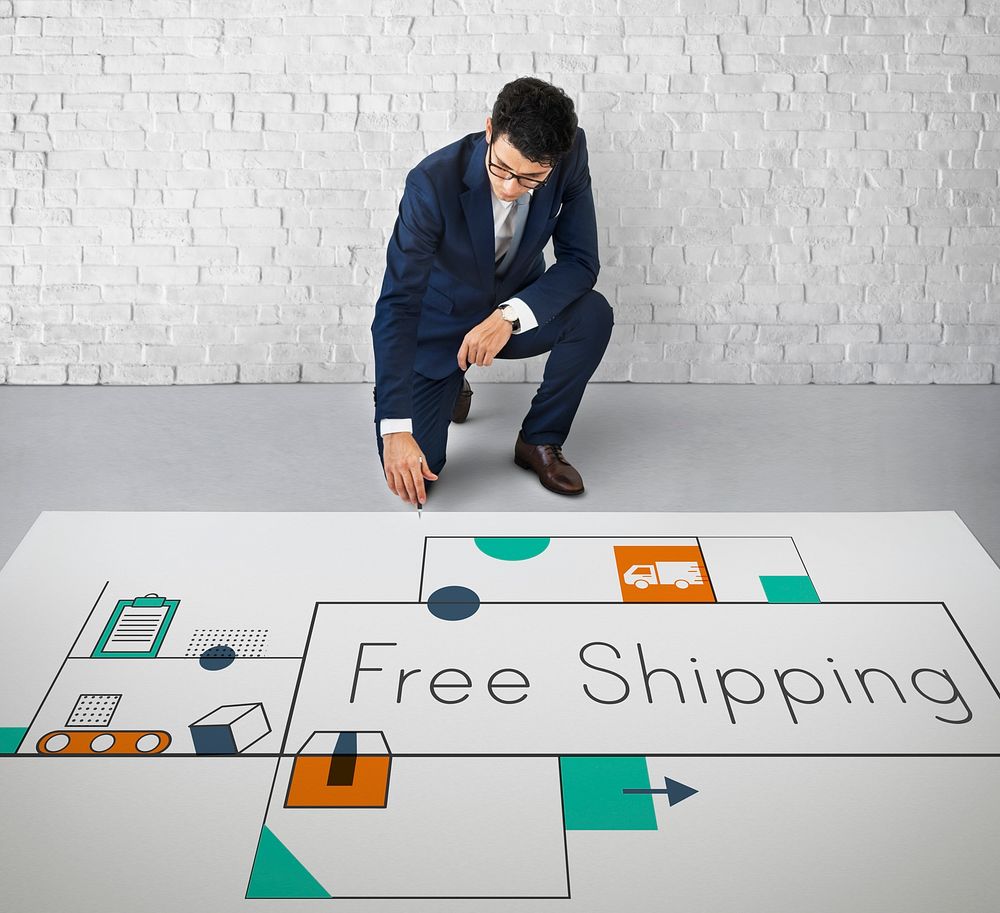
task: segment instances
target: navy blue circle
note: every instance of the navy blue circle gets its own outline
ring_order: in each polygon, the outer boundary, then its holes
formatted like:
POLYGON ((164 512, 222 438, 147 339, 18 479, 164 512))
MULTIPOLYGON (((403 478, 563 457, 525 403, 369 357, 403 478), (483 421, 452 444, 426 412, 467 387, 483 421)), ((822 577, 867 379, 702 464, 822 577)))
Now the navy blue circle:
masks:
POLYGON ((205 650, 200 656, 199 661, 202 668, 208 671, 217 671, 225 668, 232 664, 236 657, 235 651, 229 645, 218 645, 205 650))
POLYGON ((434 616, 443 620, 453 621, 467 619, 477 612, 480 606, 479 596, 473 590, 460 586, 447 586, 439 589, 432 593, 427 601, 427 607, 434 616))

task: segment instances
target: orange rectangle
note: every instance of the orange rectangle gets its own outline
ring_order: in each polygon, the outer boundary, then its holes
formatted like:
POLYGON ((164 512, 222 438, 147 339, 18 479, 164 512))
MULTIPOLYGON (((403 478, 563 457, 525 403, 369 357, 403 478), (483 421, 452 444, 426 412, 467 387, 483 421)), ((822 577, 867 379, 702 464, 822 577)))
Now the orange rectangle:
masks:
POLYGON ((716 602, 700 546, 686 546, 630 545, 626 546, 613 546, 623 601, 628 602, 716 602))
POLYGON ((356 759, 353 784, 329 786, 332 756, 327 755, 300 755, 295 757, 284 807, 386 807, 390 767, 390 756, 360 756, 356 759))

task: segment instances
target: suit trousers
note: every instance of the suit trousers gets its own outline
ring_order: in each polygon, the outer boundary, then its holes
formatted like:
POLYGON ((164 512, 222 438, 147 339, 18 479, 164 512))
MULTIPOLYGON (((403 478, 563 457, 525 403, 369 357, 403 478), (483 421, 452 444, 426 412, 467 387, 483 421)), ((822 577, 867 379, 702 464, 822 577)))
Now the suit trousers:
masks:
MULTIPOLYGON (((612 308, 601 293, 591 290, 565 307, 550 321, 523 333, 513 335, 496 357, 507 359, 526 358, 549 352, 541 383, 522 424, 521 433, 528 444, 564 444, 588 383, 603 357, 610 339, 613 323, 612 308)), ((456 370, 444 378, 434 379, 413 372, 413 434, 424 454, 431 471, 438 475, 445 464, 448 432, 452 410, 461 388, 465 372, 458 367, 456 350, 456 370)), ((383 460, 383 441, 376 422, 375 430, 380 461, 383 460)))

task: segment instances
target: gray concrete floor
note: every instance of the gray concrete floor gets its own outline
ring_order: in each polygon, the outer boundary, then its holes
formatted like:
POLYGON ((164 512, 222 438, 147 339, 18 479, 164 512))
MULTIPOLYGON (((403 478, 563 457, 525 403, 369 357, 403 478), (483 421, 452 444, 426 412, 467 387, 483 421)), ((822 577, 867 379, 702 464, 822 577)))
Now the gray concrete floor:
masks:
MULTIPOLYGON (((513 442, 535 386, 477 383, 470 374, 475 392, 469 422, 452 427, 447 464, 427 506, 428 511, 847 511, 956 510, 996 562, 1000 563, 1000 391, 997 386, 897 386, 591 385, 564 451, 584 476, 588 492, 574 499, 551 494, 512 462, 513 442)), ((370 385, 273 385, 181 387, 0 387, 0 564, 4 564, 41 510, 412 511, 387 491, 375 450, 370 385)))

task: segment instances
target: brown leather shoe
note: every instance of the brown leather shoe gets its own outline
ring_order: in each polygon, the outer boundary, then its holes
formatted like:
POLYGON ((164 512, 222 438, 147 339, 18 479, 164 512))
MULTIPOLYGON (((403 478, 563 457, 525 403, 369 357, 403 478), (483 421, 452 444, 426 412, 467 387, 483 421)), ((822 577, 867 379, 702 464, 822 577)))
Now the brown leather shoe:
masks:
POLYGON ((453 407, 451 419, 452 423, 464 423, 468 416, 470 409, 473 392, 468 381, 463 378, 463 385, 459 392, 453 407))
POLYGON ((568 495, 580 494, 585 490, 582 478, 578 472, 565 458, 559 445, 551 444, 533 445, 526 443, 519 431, 514 454, 515 463, 522 468, 535 472, 544 487, 556 493, 568 495))

